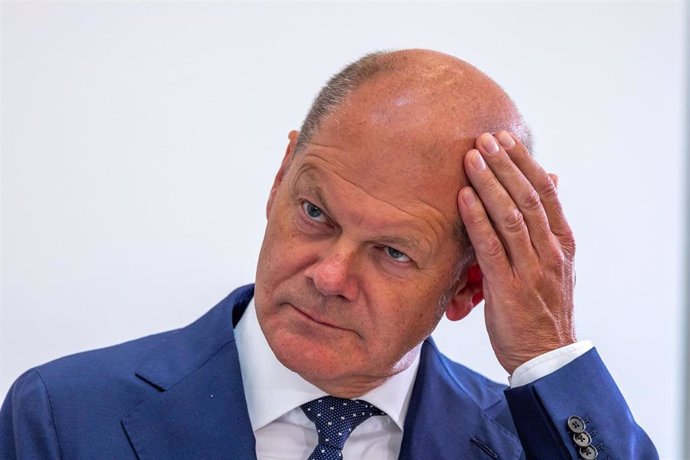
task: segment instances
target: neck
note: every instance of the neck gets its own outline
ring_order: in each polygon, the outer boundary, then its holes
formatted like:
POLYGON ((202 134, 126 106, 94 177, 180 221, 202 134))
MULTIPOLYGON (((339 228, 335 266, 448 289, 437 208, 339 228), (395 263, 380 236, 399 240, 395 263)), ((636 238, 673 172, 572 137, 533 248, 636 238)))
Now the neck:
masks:
POLYGON ((363 382, 357 382, 342 384, 339 382, 334 382, 330 381, 326 382, 322 382, 305 379, 325 392, 330 395, 342 398, 354 399, 363 395, 375 389, 391 378, 388 377, 377 381, 363 382))
POLYGON ((382 385, 397 374, 409 368, 417 357, 421 349, 421 343, 409 352, 390 369, 390 371, 383 376, 353 376, 348 378, 324 379, 319 376, 299 374, 302 378, 330 395, 343 398, 352 399, 359 397, 369 392, 382 385))

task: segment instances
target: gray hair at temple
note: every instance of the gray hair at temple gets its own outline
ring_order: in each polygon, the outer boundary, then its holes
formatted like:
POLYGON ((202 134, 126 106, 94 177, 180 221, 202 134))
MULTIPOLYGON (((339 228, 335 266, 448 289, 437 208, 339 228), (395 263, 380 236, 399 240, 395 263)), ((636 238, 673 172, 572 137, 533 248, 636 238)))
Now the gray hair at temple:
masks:
POLYGON ((392 71, 398 68, 395 60, 390 58, 390 52, 377 51, 366 55, 354 62, 348 65, 339 72, 330 78, 314 100, 306 117, 301 127, 295 151, 296 153, 300 151, 309 143, 316 132, 322 119, 329 114, 342 103, 349 94, 367 80, 377 74, 392 71))

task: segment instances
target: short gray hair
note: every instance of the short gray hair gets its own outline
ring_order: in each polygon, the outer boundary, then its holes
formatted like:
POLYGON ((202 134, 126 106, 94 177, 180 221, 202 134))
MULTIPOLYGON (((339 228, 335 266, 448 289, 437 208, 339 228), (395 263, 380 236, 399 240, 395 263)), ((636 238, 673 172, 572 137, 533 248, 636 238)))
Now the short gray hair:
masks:
POLYGON ((391 72, 400 68, 394 59, 390 58, 390 52, 378 51, 366 55, 345 67, 339 72, 331 77, 315 98, 301 127, 296 146, 295 152, 299 152, 309 143, 317 131, 322 120, 340 106, 349 94, 363 83, 380 73, 391 72))

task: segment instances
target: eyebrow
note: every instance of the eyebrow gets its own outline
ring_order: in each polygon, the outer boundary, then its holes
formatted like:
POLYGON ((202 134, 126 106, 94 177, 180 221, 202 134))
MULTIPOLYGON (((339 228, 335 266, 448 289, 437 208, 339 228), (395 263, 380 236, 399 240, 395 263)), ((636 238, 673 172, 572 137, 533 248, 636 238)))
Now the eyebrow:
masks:
POLYGON ((319 202, 319 207, 323 209, 330 216, 329 206, 325 197, 321 191, 321 188, 319 187, 317 178, 318 174, 318 170, 313 166, 309 165, 305 165, 299 170, 290 184, 290 188, 293 192, 304 187, 311 194, 315 196, 319 202), (305 186, 301 184, 298 186, 297 184, 303 176, 303 182, 306 182, 305 186))
MULTIPOLYGON (((294 192, 300 189, 305 189, 309 194, 313 194, 319 203, 314 203, 325 212, 329 217, 332 216, 327 200, 323 193, 321 188, 318 183, 318 177, 320 174, 317 168, 308 164, 301 167, 290 184, 290 188, 294 192), (302 184, 297 185, 301 180, 302 184)), ((370 239, 383 244, 394 246, 401 247, 414 251, 419 251, 430 252, 430 248, 426 244, 422 244, 420 239, 415 236, 409 235, 382 235, 370 239)))

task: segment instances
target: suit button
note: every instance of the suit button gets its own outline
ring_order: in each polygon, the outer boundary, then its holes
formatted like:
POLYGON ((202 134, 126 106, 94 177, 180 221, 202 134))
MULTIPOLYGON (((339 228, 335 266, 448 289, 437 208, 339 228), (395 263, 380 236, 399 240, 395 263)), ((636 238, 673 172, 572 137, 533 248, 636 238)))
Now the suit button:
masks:
POLYGON ((598 453, 597 449, 593 446, 589 445, 584 447, 580 447, 579 452, 580 457, 586 460, 593 460, 597 458, 598 457, 598 453))
POLYGON ((574 433, 573 436, 573 440, 577 446, 582 447, 590 446, 592 439, 588 432, 584 431, 580 433, 574 433))
POLYGON ((585 424, 583 420, 579 417, 577 416, 570 416, 567 421, 568 427, 573 433, 582 433, 585 429, 585 424))

